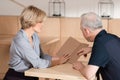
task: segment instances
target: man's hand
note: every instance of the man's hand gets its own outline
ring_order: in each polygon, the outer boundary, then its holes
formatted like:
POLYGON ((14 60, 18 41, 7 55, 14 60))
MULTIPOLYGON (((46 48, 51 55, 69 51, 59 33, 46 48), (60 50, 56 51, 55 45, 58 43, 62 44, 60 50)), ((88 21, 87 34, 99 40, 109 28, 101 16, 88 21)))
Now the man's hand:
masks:
POLYGON ((90 53, 92 49, 91 47, 86 47, 81 49, 80 49, 77 54, 78 55, 80 56, 83 55, 86 57, 88 53, 90 53))
POLYGON ((81 70, 84 66, 80 61, 76 61, 78 62, 73 63, 73 69, 78 70, 76 71, 80 71, 80 68, 81 70))

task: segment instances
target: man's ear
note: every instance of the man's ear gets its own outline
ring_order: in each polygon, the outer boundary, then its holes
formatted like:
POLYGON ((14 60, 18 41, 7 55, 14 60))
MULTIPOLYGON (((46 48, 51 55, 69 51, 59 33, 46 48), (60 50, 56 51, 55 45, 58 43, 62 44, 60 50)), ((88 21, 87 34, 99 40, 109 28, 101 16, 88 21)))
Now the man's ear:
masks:
POLYGON ((89 35, 90 31, 89 28, 84 28, 85 34, 88 35, 89 35))

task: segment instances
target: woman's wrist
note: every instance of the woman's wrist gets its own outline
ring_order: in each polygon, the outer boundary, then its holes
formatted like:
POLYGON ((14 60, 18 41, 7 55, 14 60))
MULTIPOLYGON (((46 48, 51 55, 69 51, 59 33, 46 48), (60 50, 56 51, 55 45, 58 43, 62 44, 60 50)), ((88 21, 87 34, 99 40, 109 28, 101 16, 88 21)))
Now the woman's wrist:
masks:
POLYGON ((56 63, 55 64, 55 65, 59 65, 60 63, 60 58, 56 56, 52 57, 52 62, 56 63))

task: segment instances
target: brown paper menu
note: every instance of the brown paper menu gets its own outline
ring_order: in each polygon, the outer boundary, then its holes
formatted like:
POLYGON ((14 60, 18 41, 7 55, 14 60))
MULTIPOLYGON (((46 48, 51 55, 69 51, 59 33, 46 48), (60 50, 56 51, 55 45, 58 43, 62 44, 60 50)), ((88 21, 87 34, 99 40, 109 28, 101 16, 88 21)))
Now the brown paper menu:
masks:
POLYGON ((88 46, 88 44, 82 43, 71 37, 70 36, 59 50, 57 54, 59 56, 61 56, 65 54, 71 54, 71 57, 68 61, 68 63, 72 63, 78 60, 79 56, 77 54, 78 51, 83 48, 88 46))

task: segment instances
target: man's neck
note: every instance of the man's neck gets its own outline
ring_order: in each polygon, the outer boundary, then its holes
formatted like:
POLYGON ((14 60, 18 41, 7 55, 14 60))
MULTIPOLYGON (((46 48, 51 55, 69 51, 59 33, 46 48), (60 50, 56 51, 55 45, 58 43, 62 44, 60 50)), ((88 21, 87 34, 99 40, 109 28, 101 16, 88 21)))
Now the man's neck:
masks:
POLYGON ((94 31, 93 30, 91 37, 92 43, 94 41, 96 37, 103 29, 98 29, 94 31))

